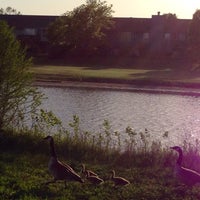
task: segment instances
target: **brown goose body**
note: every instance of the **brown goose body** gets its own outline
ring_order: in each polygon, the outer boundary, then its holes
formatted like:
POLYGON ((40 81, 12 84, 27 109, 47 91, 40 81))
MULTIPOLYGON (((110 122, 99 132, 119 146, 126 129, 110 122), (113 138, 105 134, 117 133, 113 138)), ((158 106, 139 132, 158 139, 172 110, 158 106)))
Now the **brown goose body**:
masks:
POLYGON ((97 176, 91 175, 90 176, 89 171, 85 171, 87 172, 86 179, 91 182, 91 183, 95 185, 101 184, 105 181, 104 180, 97 176))
POLYGON ((200 174, 197 172, 191 169, 187 168, 181 166, 182 162, 183 155, 182 150, 179 146, 175 146, 173 147, 169 147, 172 149, 178 152, 179 155, 174 169, 175 175, 178 180, 186 185, 191 186, 196 185, 194 184, 200 183, 200 174))
POLYGON ((122 177, 116 177, 115 175, 115 171, 114 170, 110 171, 112 172, 111 180, 115 183, 116 186, 120 186, 129 185, 130 183, 128 180, 122 177))
POLYGON ((66 185, 66 181, 77 181, 82 183, 84 182, 78 174, 68 165, 59 161, 55 152, 54 141, 52 137, 50 136, 46 136, 48 137, 43 138, 50 141, 50 154, 51 156, 49 161, 48 166, 50 172, 54 178, 52 181, 47 182, 47 184, 55 182, 58 180, 64 180, 66 185))

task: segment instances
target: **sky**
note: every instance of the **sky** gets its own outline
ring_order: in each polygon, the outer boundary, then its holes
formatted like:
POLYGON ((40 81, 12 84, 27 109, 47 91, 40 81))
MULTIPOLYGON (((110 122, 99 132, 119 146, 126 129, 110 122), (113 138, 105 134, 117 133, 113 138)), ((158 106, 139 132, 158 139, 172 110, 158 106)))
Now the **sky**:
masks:
MULTIPOLYGON (((162 14, 171 13, 175 14, 180 19, 191 19, 196 10, 200 8, 200 0, 106 0, 108 5, 112 4, 114 13, 113 14, 114 17, 130 17, 147 18, 151 18, 151 16, 156 14, 159 12, 162 14)), ((76 7, 86 2, 86 0, 0 0, 0 8, 5 8, 9 6, 19 11, 24 15, 60 15, 68 11, 72 11, 76 7)))

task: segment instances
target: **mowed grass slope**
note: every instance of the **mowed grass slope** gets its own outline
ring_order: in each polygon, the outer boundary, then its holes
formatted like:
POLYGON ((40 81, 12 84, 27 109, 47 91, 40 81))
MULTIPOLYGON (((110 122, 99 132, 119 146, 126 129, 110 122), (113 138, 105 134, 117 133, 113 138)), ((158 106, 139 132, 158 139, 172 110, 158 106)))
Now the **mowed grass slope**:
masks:
POLYGON ((44 66, 41 66, 33 67, 29 70, 38 76, 39 75, 59 75, 64 76, 67 78, 78 78, 82 79, 87 78, 102 78, 121 79, 130 80, 134 78, 134 75, 140 75, 140 78, 143 77, 145 78, 145 74, 152 71, 153 70, 137 69, 133 69, 105 68, 93 68, 87 67, 67 66, 55 66, 48 65, 44 66))
POLYGON ((196 84, 200 84, 200 72, 186 68, 181 69, 172 66, 154 67, 141 67, 135 66, 126 68, 120 67, 106 67, 92 66, 94 67, 86 66, 82 66, 60 65, 35 65, 30 68, 31 72, 36 75, 36 80, 42 81, 51 80, 55 80, 59 81, 68 80, 82 81, 87 80, 97 81, 102 80, 100 81, 110 82, 120 80, 120 82, 133 81, 149 81, 159 83, 166 82, 171 83, 196 84))

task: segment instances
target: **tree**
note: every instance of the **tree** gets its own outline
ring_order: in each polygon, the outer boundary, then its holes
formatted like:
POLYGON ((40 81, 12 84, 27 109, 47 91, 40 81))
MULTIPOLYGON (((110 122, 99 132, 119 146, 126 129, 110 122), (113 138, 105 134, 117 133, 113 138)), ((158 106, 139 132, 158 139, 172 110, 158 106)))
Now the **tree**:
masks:
POLYGON ((76 8, 72 12, 67 12, 60 17, 56 19, 56 21, 49 26, 48 33, 48 38, 52 45, 61 47, 66 50, 67 48, 71 52, 75 53, 88 54, 95 52, 102 45, 105 40, 105 31, 110 29, 112 26, 112 5, 108 6, 105 1, 101 2, 100 0, 87 0, 86 3, 76 8))
POLYGON ((165 19, 169 20, 173 20, 177 19, 177 18, 176 14, 168 13, 162 15, 166 18, 165 19))
POLYGON ((198 9, 193 15, 193 16, 189 29, 189 34, 190 44, 194 47, 200 47, 200 10, 198 9))
POLYGON ((15 9, 11 7, 7 7, 6 9, 1 8, 0 11, 0 15, 21 15, 21 13, 15 9))
POLYGON ((161 15, 164 17, 164 23, 163 23, 165 31, 168 32, 171 28, 172 27, 176 27, 177 19, 177 18, 176 14, 168 13, 166 14, 161 15))
POLYGON ((24 121, 28 116, 33 115, 41 101, 42 97, 42 94, 32 87, 32 75, 28 72, 28 68, 31 64, 31 59, 27 58, 25 49, 21 47, 20 43, 16 39, 13 32, 13 29, 8 26, 6 22, 0 20, 0 83, 0 130, 7 127, 19 125, 19 123, 24 121))

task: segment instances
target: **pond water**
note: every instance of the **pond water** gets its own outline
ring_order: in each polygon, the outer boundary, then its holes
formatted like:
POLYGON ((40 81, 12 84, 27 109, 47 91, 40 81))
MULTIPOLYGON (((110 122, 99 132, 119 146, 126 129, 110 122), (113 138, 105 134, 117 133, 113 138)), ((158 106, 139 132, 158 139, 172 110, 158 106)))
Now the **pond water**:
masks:
POLYGON ((160 140, 164 143, 166 142, 171 145, 181 144, 183 140, 199 139, 200 129, 200 97, 190 96, 185 95, 159 94, 144 93, 140 92, 114 91, 104 90, 68 88, 60 88, 41 87, 39 88, 48 98, 43 105, 43 109, 51 110, 62 120, 64 127, 69 128, 68 123, 73 120, 73 115, 78 115, 80 119, 80 124, 81 130, 95 132, 101 132, 103 127, 102 124, 105 119, 109 121, 113 131, 118 131, 122 136, 127 126, 132 127, 137 132, 144 132, 146 128, 154 139, 152 140, 160 140), (168 131, 168 138, 164 139, 162 135, 168 131))

